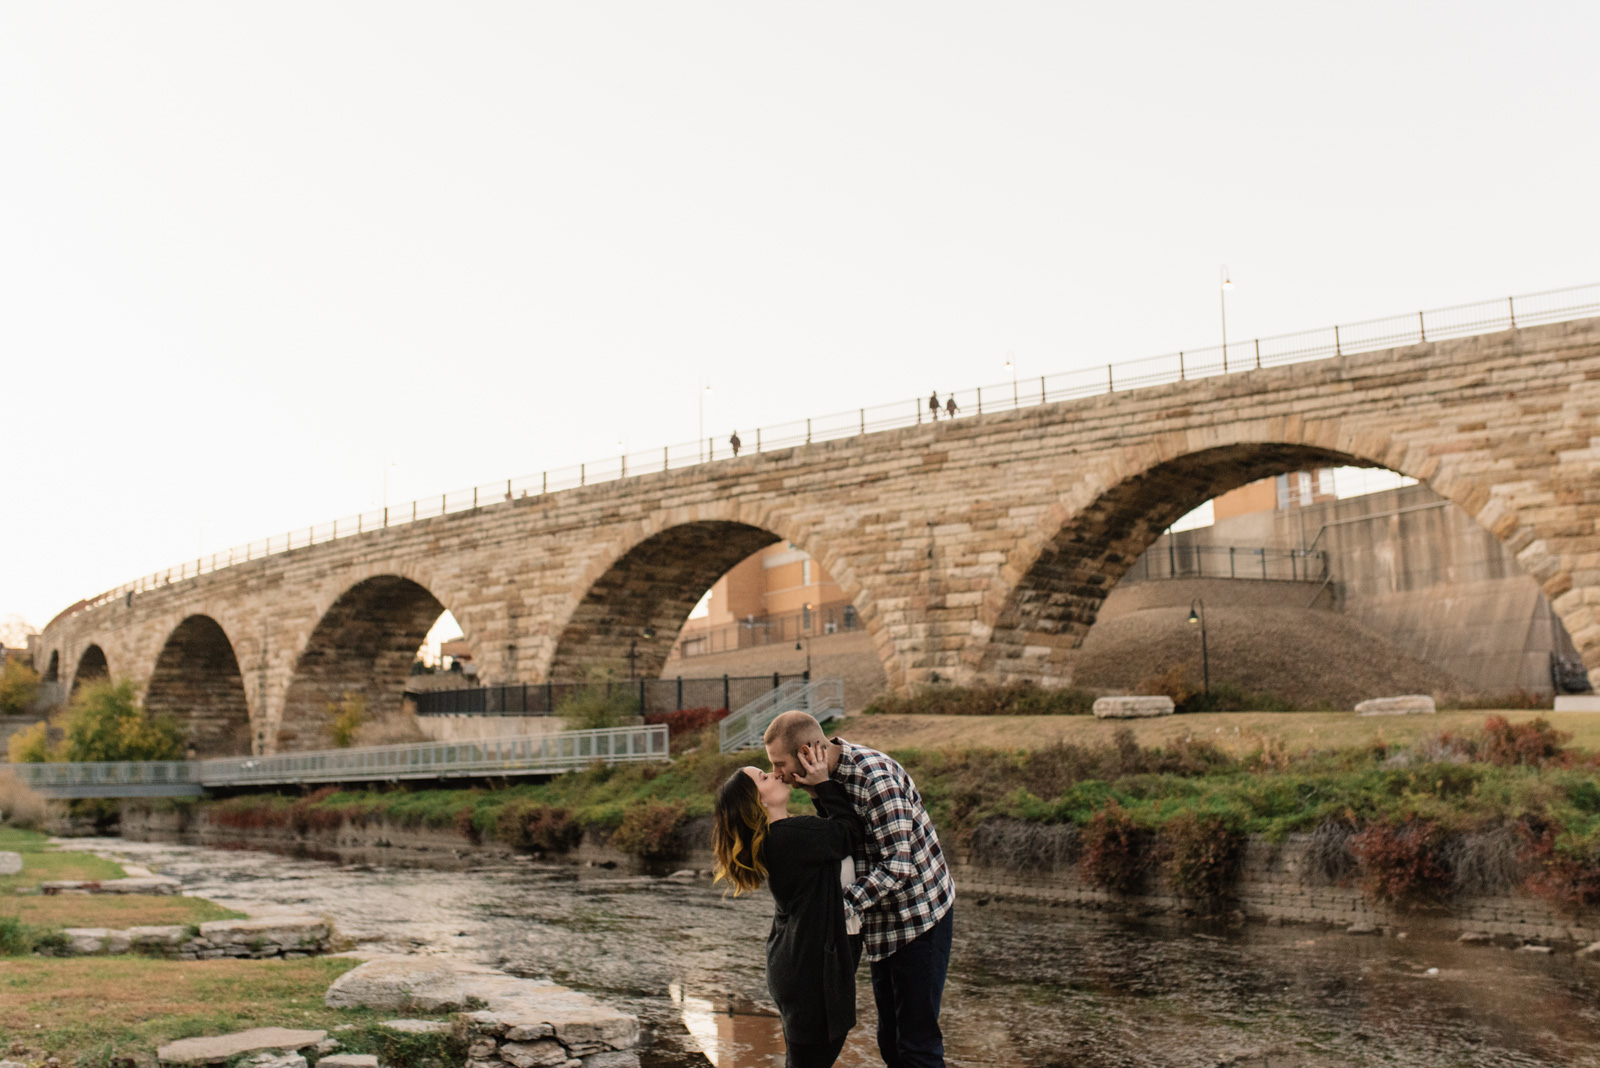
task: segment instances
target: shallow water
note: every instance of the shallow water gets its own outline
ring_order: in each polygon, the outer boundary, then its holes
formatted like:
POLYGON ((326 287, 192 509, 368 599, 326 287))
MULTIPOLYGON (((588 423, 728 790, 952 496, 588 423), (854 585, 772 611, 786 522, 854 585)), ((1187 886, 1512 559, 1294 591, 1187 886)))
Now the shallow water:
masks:
MULTIPOLYGON (((1600 966, 1575 959, 1443 942, 1355 937, 1311 927, 1220 929, 1202 925, 1111 920, 1073 910, 978 904, 958 900, 955 945, 943 1016, 949 1064, 1003 1068, 1238 1065, 1242 1068, 1355 1065, 1454 1066, 1600 1065, 1600 966)), ((627 877, 599 870, 514 862, 462 872, 355 867, 255 853, 103 840, 76 846, 110 850, 183 879, 186 891, 253 911, 309 911, 333 915, 341 932, 371 950, 453 955, 568 984, 639 1014, 648 1030, 642 1059, 648 1068, 766 1068, 782 1064, 782 1042, 763 981, 764 941, 771 910, 769 897, 725 898, 705 881, 627 877)), ((846 1068, 877 1066, 870 988, 864 967, 857 983, 861 1021, 839 1063, 846 1068)))

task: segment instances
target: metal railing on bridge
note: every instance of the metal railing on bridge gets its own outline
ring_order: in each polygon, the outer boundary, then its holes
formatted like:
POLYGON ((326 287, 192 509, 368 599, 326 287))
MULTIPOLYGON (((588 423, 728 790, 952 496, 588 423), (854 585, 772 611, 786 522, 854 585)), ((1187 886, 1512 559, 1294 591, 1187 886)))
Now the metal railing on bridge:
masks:
POLYGON ((548 775, 583 769, 596 763, 613 764, 670 760, 668 728, 662 724, 465 741, 350 748, 261 756, 170 762, 91 763, 19 763, 6 766, 23 784, 50 798, 83 798, 161 796, 197 796, 207 789, 251 786, 548 775))
POLYGON ((813 681, 792 680, 733 712, 719 723, 719 746, 721 753, 733 752, 758 746, 767 727, 778 715, 791 710, 806 711, 820 722, 844 716, 843 679, 832 678, 813 681))
MULTIPOLYGON (((940 402, 955 401, 955 410, 930 411, 925 397, 745 431, 741 446, 750 453, 789 448, 949 418, 961 418, 1101 394, 1432 341, 1600 315, 1600 283, 1348 323, 1319 329, 1208 346, 1127 362, 1102 364, 1057 374, 1023 378, 941 394, 940 402)), ((728 459, 733 449, 716 438, 626 454, 368 511, 213 553, 140 578, 72 605, 64 615, 256 558, 392 526, 570 488, 728 459)))
POLYGON ((1180 578, 1220 578, 1312 582, 1325 580, 1328 575, 1327 552, 1314 550, 1184 544, 1170 538, 1146 551, 1142 558, 1124 578, 1123 582, 1180 578))

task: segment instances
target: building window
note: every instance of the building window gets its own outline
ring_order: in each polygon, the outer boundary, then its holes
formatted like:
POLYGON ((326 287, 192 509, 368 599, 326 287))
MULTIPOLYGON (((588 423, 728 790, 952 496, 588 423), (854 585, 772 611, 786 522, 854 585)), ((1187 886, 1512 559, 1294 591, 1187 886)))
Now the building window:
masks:
POLYGON ((802 562, 802 585, 807 586, 812 585, 812 573, 811 560, 808 558, 802 562))

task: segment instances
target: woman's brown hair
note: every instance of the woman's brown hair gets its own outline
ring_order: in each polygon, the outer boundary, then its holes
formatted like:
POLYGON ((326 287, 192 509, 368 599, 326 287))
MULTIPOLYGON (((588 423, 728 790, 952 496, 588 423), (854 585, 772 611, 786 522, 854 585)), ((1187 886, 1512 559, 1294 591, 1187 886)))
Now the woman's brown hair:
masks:
POLYGON ((769 825, 768 815, 762 805, 753 779, 740 768, 719 788, 714 807, 712 844, 715 857, 715 881, 728 880, 735 896, 759 888, 767 875, 763 859, 763 848, 769 825))

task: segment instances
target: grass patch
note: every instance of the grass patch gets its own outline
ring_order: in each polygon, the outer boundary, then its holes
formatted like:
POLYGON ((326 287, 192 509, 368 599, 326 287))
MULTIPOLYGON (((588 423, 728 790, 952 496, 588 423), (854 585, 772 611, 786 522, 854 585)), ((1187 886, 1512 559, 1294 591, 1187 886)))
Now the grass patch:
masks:
POLYGON ((105 881, 123 878, 125 873, 120 866, 109 860, 83 853, 67 851, 38 851, 22 853, 23 869, 16 875, 0 877, 0 894, 14 894, 20 891, 33 889, 45 881, 68 880, 105 881))
POLYGON ((21 896, 0 900, 0 915, 11 915, 30 925, 55 928, 76 927, 103 927, 120 929, 133 926, 197 924, 217 920, 246 918, 244 914, 199 897, 136 895, 75 895, 21 896))
MULTIPOLYGON (((333 980, 360 962, 346 958, 309 958, 291 961, 216 960, 187 963, 131 957, 0 960, 0 1035, 28 1048, 18 1059, 33 1063, 53 1055, 66 1064, 104 1064, 114 1055, 150 1062, 158 1045, 177 1039, 264 1026, 329 1029, 348 1022, 356 1028, 336 1035, 347 1051, 382 1053, 385 1042, 402 1058, 415 1043, 383 1032, 374 1025, 394 1013, 327 1009, 322 998, 333 980)), ((419 1068, 423 1058, 386 1060, 398 1068, 419 1068)), ((464 1063, 464 1049, 459 1056, 441 1062, 464 1063)))
POLYGON ((22 853, 47 851, 56 848, 50 843, 49 836, 38 832, 7 826, 0 826, 0 851, 9 851, 22 853))

